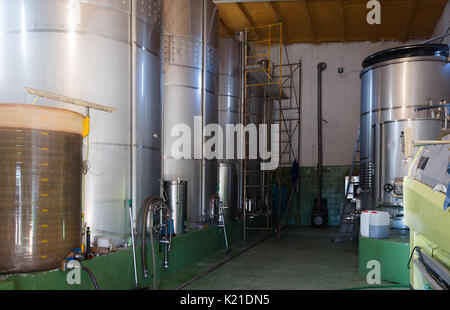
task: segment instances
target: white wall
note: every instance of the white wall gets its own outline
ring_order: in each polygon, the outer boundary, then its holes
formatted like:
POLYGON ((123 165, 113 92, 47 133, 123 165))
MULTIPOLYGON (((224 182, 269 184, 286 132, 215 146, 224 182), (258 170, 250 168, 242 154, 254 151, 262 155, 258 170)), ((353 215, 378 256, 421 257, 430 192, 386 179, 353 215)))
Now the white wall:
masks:
MULTIPOLYGON (((433 32, 433 37, 436 37, 445 33, 450 26, 450 2, 448 2, 444 11, 444 12, 436 26, 434 33, 433 32)), ((450 37, 448 37, 442 42, 445 43, 450 44, 450 37)))
MULTIPOLYGON (((317 66, 319 62, 326 62, 328 66, 323 76, 323 119, 327 121, 323 127, 324 165, 350 165, 353 153, 355 139, 359 123, 361 88, 359 75, 362 68, 362 61, 368 56, 378 51, 403 45, 401 42, 380 42, 376 43, 363 42, 359 43, 335 43, 315 45, 309 44, 298 44, 287 46, 290 62, 297 62, 301 60, 303 64, 302 73, 302 125, 301 148, 301 166, 317 166, 317 66), (338 67, 343 67, 345 71, 341 76, 338 72, 338 67)), ((293 136, 293 148, 297 150, 297 137, 293 136)), ((283 64, 287 60, 284 54, 283 64)), ((295 80, 295 85, 300 84, 295 80)))

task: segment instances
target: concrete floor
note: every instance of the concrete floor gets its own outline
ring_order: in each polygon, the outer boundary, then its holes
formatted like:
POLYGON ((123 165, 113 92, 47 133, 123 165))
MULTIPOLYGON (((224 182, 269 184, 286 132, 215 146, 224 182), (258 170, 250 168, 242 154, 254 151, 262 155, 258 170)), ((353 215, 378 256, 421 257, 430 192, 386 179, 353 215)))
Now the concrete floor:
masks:
MULTIPOLYGON (((367 286, 366 279, 358 274, 358 260, 357 243, 332 243, 331 239, 336 236, 336 229, 289 228, 282 232, 282 238, 273 237, 267 240, 185 288, 189 290, 309 290, 336 290, 367 286)), ((182 272, 167 277, 162 284, 161 289, 174 289, 182 283, 209 269, 226 258, 222 251, 200 263, 194 265, 182 272)), ((235 254, 262 237, 262 233, 234 246, 231 255, 235 254)), ((392 283, 382 283, 387 286, 392 283)))

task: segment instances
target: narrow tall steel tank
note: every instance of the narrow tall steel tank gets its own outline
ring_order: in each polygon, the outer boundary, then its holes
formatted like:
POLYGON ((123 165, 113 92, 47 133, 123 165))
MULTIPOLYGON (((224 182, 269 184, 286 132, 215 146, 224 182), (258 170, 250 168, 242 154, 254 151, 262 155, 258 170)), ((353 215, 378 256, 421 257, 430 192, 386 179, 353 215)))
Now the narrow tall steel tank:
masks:
POLYGON ((434 45, 418 45, 406 46, 383 51, 368 57, 363 63, 364 70, 362 72, 361 135, 360 155, 361 161, 361 170, 360 174, 362 207, 366 209, 372 209, 379 205, 402 206, 402 178, 407 175, 409 163, 406 150, 408 137, 412 140, 436 140, 439 136, 443 123, 441 119, 433 118, 430 111, 415 112, 416 108, 432 104, 437 105, 443 100, 450 100, 450 77, 449 46, 436 44, 434 45))
MULTIPOLYGON (((36 98, 25 95, 24 86, 85 100, 112 107, 118 110, 112 114, 90 110, 91 124, 89 140, 84 141, 84 159, 88 161, 88 173, 85 178, 85 225, 91 227, 94 240, 98 236, 109 236, 115 245, 128 239, 130 230, 127 206, 130 200, 134 207, 135 217, 140 217, 142 206, 148 196, 159 194, 159 180, 161 176, 161 63, 160 59, 161 31, 160 19, 162 2, 158 0, 142 0, 138 1, 122 0, 83 1, 79 0, 0 0, 0 102, 11 102, 30 103, 36 98)), ((85 114, 87 110, 41 98, 37 104, 68 109, 85 114)))
MULTIPOLYGON (((237 125, 240 121, 239 117, 241 85, 241 43, 235 39, 229 38, 220 38, 219 43, 219 87, 218 91, 219 97, 219 111, 218 116, 219 120, 219 124, 226 134, 226 127, 228 124, 237 125)), ((218 175, 219 197, 222 202, 225 209, 225 220, 230 222, 235 216, 238 203, 237 199, 238 185, 238 163, 236 155, 237 145, 236 141, 224 141, 224 159, 219 161, 218 175), (234 151, 233 158, 226 158, 227 150, 230 146, 234 151), (228 146, 229 142, 234 144, 228 146)))
POLYGON ((180 138, 171 136, 171 131, 174 125, 185 124, 191 129, 193 139, 195 134, 203 136, 203 129, 209 124, 218 124, 218 11, 212 0, 165 0, 164 5, 163 21, 164 37, 164 95, 163 99, 164 107, 163 115, 164 133, 164 155, 163 168, 164 180, 169 181, 180 179, 188 182, 188 205, 187 216, 189 228, 201 228, 206 219, 210 203, 217 189, 217 160, 207 160, 203 155, 203 144, 205 138, 200 138, 201 144, 192 146, 192 159, 184 159, 178 160, 173 157, 171 150, 173 142, 180 138), (197 129, 194 125, 195 116, 203 118, 197 129))
POLYGON ((0 104, 0 217, 0 274, 32 272, 58 268, 71 251, 81 245, 81 190, 83 115, 70 111, 33 105, 13 104, 0 104))

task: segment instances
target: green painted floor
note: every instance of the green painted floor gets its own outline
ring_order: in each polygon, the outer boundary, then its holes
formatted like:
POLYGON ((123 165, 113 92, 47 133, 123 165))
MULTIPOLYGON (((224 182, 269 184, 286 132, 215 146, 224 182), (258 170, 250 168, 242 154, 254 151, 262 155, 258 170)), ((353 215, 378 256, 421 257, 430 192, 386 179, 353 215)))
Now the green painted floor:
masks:
MULTIPOLYGON (((331 239, 336 235, 336 228, 320 230, 309 228, 289 228, 283 231, 281 241, 276 237, 272 237, 202 278, 186 287, 187 290, 307 290, 336 290, 367 286, 366 279, 358 274, 358 254, 357 243, 332 243, 331 239)), ((193 265, 183 271, 165 277, 159 289, 173 289, 226 259, 225 251, 221 251, 201 262, 193 265)), ((263 237, 265 233, 260 233, 246 241, 235 245, 231 254, 236 254, 263 237)), ((392 283, 385 282, 381 285, 391 285, 392 283)))

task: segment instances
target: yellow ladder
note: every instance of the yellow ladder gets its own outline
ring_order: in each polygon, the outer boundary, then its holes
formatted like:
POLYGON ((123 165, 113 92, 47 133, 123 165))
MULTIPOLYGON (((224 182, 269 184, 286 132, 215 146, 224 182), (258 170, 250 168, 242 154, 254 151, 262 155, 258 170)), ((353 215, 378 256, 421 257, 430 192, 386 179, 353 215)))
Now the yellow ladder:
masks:
MULTIPOLYGON (((283 24, 279 23, 247 28, 245 29, 244 82, 243 114, 244 126, 251 124, 268 124, 267 137, 271 137, 271 127, 274 122, 274 112, 273 105, 276 100, 280 106, 283 97, 282 72, 283 24), (263 94, 263 98, 256 98, 253 89, 259 89, 263 94), (279 68, 279 73, 274 72, 275 67, 279 68)), ((243 162, 243 213, 244 235, 246 230, 270 230, 274 228, 273 209, 270 193, 274 184, 278 186, 278 210, 276 220, 276 226, 279 232, 280 224, 281 198, 281 153, 278 154, 280 165, 275 171, 264 171, 251 165, 251 160, 248 156, 249 148, 249 137, 245 136, 245 158, 243 162), (255 218, 261 216, 266 216, 266 225, 262 227, 247 227, 247 218, 255 218), (256 203, 258 207, 254 210, 247 212, 247 205, 250 201, 256 203), (249 179, 253 176, 252 180, 256 179, 254 175, 259 176, 258 184, 250 183, 249 179), (259 195, 254 194, 259 191, 259 195)), ((277 140, 281 142, 281 129, 277 140)))

